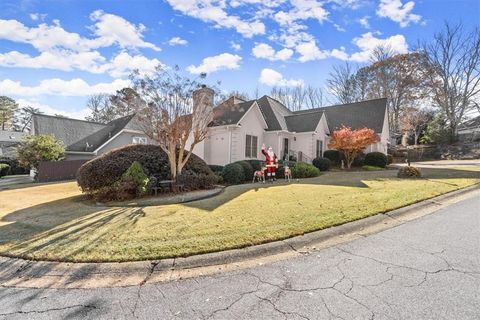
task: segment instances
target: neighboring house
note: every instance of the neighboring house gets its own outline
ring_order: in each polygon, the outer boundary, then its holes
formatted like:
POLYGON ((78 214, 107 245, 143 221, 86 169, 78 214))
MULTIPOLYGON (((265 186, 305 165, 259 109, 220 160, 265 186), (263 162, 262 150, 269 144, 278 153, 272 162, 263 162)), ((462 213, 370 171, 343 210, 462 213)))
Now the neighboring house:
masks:
POLYGON ((457 132, 457 133, 459 140, 464 141, 479 141, 480 139, 480 116, 477 117, 464 122, 458 127, 457 132))
POLYGON ((28 135, 28 133, 24 132, 6 131, 0 130, 0 157, 15 158, 17 157, 16 147, 25 135, 28 135))
POLYGON ((143 132, 137 122, 135 115, 126 116, 112 121, 106 124, 62 117, 52 116, 40 114, 34 114, 33 118, 31 131, 33 135, 53 135, 64 144, 66 156, 64 160, 87 160, 95 157, 115 148, 130 144, 144 144, 151 143, 149 139, 143 132))
MULTIPOLYGON (((232 97, 223 102, 213 109, 214 118, 210 125, 207 138, 194 148, 194 153, 201 157, 209 164, 223 165, 243 159, 263 159, 261 152, 261 145, 271 146, 281 159, 295 158, 299 161, 310 162, 316 157, 321 156, 328 147, 330 135, 334 130, 344 125, 354 129, 366 127, 373 129, 380 137, 380 142, 367 148, 366 152, 378 151, 386 153, 389 140, 389 129, 386 99, 378 99, 328 107, 292 112, 280 102, 268 96, 264 96, 257 100, 245 101, 232 97)), ((211 90, 207 88, 199 90, 211 90)))

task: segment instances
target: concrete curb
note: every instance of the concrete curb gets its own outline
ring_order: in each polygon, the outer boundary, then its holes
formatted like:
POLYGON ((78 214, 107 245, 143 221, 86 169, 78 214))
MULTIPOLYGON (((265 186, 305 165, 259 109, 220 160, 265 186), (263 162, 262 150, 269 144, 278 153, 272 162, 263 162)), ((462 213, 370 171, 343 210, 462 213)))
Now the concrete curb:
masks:
POLYGON ((150 282, 156 282, 200 275, 216 272, 220 269, 232 269, 252 266, 265 262, 279 260, 308 253, 315 250, 346 242, 391 228, 432 213, 480 189, 480 183, 472 186, 457 190, 410 205, 384 213, 380 213, 369 217, 325 229, 286 239, 243 248, 179 258, 148 261, 113 263, 76 263, 33 261, 14 258, 0 257, 0 286, 31 287, 102 287, 140 285, 150 282))

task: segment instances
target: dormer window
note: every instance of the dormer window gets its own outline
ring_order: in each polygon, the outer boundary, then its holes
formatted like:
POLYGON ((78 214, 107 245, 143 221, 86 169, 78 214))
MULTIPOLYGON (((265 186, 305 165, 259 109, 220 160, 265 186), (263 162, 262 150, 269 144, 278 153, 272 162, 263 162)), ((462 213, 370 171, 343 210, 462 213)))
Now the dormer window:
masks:
POLYGON ((135 144, 147 144, 147 138, 145 137, 133 137, 132 139, 132 143, 135 144))

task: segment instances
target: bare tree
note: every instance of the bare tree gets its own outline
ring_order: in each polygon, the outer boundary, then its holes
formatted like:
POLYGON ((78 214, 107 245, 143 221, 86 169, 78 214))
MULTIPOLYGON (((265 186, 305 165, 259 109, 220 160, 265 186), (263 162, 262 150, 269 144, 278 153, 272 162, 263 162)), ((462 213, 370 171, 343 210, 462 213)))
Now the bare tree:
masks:
POLYGON ((389 118, 390 128, 392 132, 399 132, 400 128, 400 116, 403 108, 414 105, 419 100, 423 99, 428 95, 429 91, 426 84, 430 70, 427 66, 425 56, 419 52, 415 52, 390 56, 388 49, 380 47, 375 59, 378 61, 358 70, 357 75, 362 74, 368 84, 366 88, 366 95, 368 99, 382 98, 386 97, 389 109, 389 118))
MULTIPOLYGON (((178 66, 170 71, 159 66, 153 75, 142 75, 137 71, 132 74, 131 79, 135 89, 146 104, 138 113, 139 122, 148 137, 158 143, 168 156, 170 167, 171 177, 175 182, 190 157, 195 146, 206 138, 208 125, 213 117, 213 100, 214 90, 201 86, 197 79, 192 79, 180 75, 178 66)), ((206 77, 202 73, 201 78, 206 77)))
POLYGON ((357 93, 358 86, 356 76, 357 72, 355 68, 349 63, 345 61, 345 64, 339 65, 333 67, 333 71, 329 73, 329 77, 327 80, 327 85, 330 92, 335 96, 339 103, 345 104, 354 102, 358 101, 358 91, 357 93))
POLYGON ((22 132, 26 131, 30 131, 32 118, 33 118, 33 114, 40 114, 44 113, 40 111, 40 109, 29 106, 24 106, 26 107, 23 107, 16 113, 15 118, 14 127, 16 131, 20 131, 22 132))
POLYGON ((274 87, 271 89, 270 96, 281 102, 288 108, 292 111, 298 111, 304 109, 309 109, 321 107, 323 104, 323 92, 321 88, 317 88, 310 86, 306 87, 302 86, 295 87, 274 87))
POLYGON ((433 117, 433 113, 431 111, 423 110, 418 108, 412 107, 407 107, 403 109, 400 119, 400 129, 409 134, 414 134, 414 145, 417 145, 419 137, 421 133, 427 126, 433 117))
POLYGON ((106 94, 95 94, 88 97, 86 106, 90 110, 91 114, 85 118, 89 121, 104 123, 107 123, 115 119, 117 116, 114 111, 110 101, 110 95, 106 94))
POLYGON ((434 72, 429 76, 429 87, 431 88, 435 105, 445 114, 452 140, 456 133, 457 128, 466 114, 478 106, 480 95, 480 30, 478 27, 467 33, 461 24, 452 25, 446 22, 443 30, 435 34, 432 41, 424 43, 422 46, 423 51, 427 59, 428 64, 432 67, 434 72))

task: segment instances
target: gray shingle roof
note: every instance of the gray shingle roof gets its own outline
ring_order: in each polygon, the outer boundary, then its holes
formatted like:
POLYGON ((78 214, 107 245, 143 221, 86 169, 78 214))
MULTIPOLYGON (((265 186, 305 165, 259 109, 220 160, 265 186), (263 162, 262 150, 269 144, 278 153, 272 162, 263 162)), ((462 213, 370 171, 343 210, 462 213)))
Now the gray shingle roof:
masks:
POLYGON ((223 103, 213 109, 213 120, 210 126, 218 126, 236 124, 251 107, 256 100, 252 100, 250 101, 244 102, 236 104, 230 103, 223 103))
POLYGON ((10 131, 4 130, 0 130, 0 142, 7 142, 16 143, 20 142, 23 137, 29 134, 25 132, 10 131))
POLYGON ((124 128, 138 130, 138 125, 131 121, 135 115, 130 115, 114 120, 107 124, 92 122, 81 120, 52 116, 35 114, 33 118, 34 124, 34 130, 33 134, 38 135, 48 134, 53 135, 65 145, 67 151, 90 152, 95 150, 124 128))
POLYGON ((46 134, 55 136, 58 140, 62 141, 66 147, 100 130, 106 126, 105 124, 74 119, 38 114, 33 114, 33 134, 38 135, 46 135, 46 134))
POLYGON ((322 110, 317 112, 307 113, 296 114, 285 117, 287 127, 289 132, 312 132, 316 129, 321 118, 323 114, 322 110))
POLYGON ((468 120, 459 125, 459 130, 465 129, 474 128, 480 127, 480 116, 477 117, 472 119, 470 119, 468 120))
POLYGON ((312 115, 316 113, 325 112, 328 125, 330 130, 332 131, 344 125, 356 129, 366 127, 372 129, 378 133, 382 132, 385 116, 387 100, 386 98, 381 98, 379 99, 369 100, 353 103, 319 108, 294 112, 294 114, 312 115))
POLYGON ((270 131, 283 130, 287 130, 287 125, 285 121, 285 116, 293 114, 283 104, 276 100, 268 96, 264 96, 257 100, 257 102, 268 126, 267 130, 270 131))
POLYGON ((106 142, 114 136, 123 129, 127 127, 135 115, 133 114, 112 121, 108 123, 105 127, 74 143, 68 146, 67 146, 66 150, 69 151, 90 152, 95 150, 106 142))

